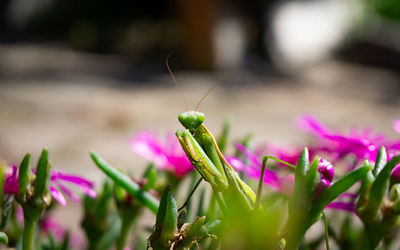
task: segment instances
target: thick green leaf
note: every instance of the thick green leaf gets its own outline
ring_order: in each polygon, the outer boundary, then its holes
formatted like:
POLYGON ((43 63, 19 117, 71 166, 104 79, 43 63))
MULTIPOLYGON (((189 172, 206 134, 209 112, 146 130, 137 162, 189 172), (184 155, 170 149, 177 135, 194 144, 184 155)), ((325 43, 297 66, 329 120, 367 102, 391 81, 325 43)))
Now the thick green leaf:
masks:
POLYGON ((305 191, 309 201, 311 201, 314 195, 314 192, 317 185, 319 181, 318 169, 319 157, 315 157, 308 172, 307 173, 305 179, 305 191))
POLYGON ((387 191, 390 181, 390 176, 393 169, 400 161, 400 155, 397 155, 390 160, 379 173, 376 178, 373 184, 372 185, 369 196, 368 204, 366 210, 366 214, 368 215, 375 216, 381 206, 382 201, 387 191))
POLYGON ((164 189, 160 203, 160 204, 156 218, 156 223, 154 228, 154 232, 152 234, 149 239, 150 243, 153 248, 165 248, 165 249, 169 248, 170 243, 169 243, 177 229, 178 217, 178 212, 175 200, 173 195, 171 191, 171 187, 169 185, 164 189))
POLYGON ((18 196, 22 198, 28 191, 30 186, 30 168, 29 164, 30 160, 30 153, 27 153, 23 159, 19 167, 18 180, 19 189, 18 190, 18 196))
POLYGON ((143 190, 126 175, 122 173, 115 168, 110 165, 103 159, 93 151, 89 154, 95 163, 106 175, 123 188, 145 206, 149 208, 153 213, 157 213, 159 202, 156 198, 149 193, 143 190))
POLYGON ((386 164, 387 162, 387 155, 386 150, 384 146, 381 146, 378 152, 378 153, 375 165, 373 172, 373 173, 375 177, 379 174, 386 164))
MULTIPOLYGON (((368 196, 372 185, 375 179, 374 175, 373 175, 372 171, 368 171, 368 172, 364 177, 362 180, 362 184, 359 193, 359 198, 357 202, 355 207, 357 213, 364 210, 366 205, 366 203, 368 200, 368 196)), ((369 165, 363 165, 365 166, 369 166, 371 170, 373 166, 369 165)))
POLYGON ((217 220, 219 219, 211 221, 210 221, 204 224, 201 231, 199 232, 198 237, 206 237, 215 234, 217 234, 220 229, 221 229, 222 225, 222 224, 221 220, 217 220))
MULTIPOLYGON (((164 208, 165 206, 165 211, 158 211, 160 212, 165 214, 165 215, 162 222, 162 227, 161 238, 164 240, 170 239, 176 231, 177 230, 178 210, 176 202, 174 197, 169 186, 168 185, 164 191, 162 199, 160 203, 160 204, 165 203, 167 203, 162 207, 164 208)), ((157 218, 158 220, 158 215, 157 218)))
POLYGON ((50 189, 50 165, 48 159, 48 151, 45 147, 42 151, 41 155, 38 162, 36 172, 36 178, 34 184, 34 191, 33 198, 36 203, 41 204, 46 195, 50 195, 49 187, 50 189))
POLYGON ((190 247, 192 243, 198 239, 198 236, 202 230, 202 226, 204 225, 206 219, 205 216, 204 216, 197 218, 194 222, 188 225, 187 230, 186 238, 185 238, 183 243, 184 247, 190 247))
POLYGON ((295 173, 295 190, 296 188, 296 181, 299 182, 296 180, 303 180, 309 168, 309 153, 307 148, 304 148, 298 160, 295 173))
POLYGON ((363 166, 349 173, 338 180, 334 183, 317 197, 312 206, 310 213, 311 217, 310 224, 311 225, 318 219, 322 212, 325 207, 348 189, 354 184, 365 176, 371 168, 370 166, 363 166))
POLYGON ((304 148, 298 160, 295 172, 295 178, 294 189, 292 197, 289 205, 289 214, 293 216, 295 212, 299 210, 303 210, 307 207, 307 202, 305 190, 306 175, 309 168, 309 156, 308 149, 304 148))

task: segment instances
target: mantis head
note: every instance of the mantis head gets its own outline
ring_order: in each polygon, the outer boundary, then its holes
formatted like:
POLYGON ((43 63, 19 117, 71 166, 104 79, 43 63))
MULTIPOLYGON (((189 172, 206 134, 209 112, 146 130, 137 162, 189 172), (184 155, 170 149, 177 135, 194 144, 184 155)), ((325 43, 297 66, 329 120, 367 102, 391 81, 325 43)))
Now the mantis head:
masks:
POLYGON ((178 119, 183 126, 187 129, 191 131, 194 130, 204 122, 205 116, 203 113, 196 111, 189 111, 179 114, 178 119))

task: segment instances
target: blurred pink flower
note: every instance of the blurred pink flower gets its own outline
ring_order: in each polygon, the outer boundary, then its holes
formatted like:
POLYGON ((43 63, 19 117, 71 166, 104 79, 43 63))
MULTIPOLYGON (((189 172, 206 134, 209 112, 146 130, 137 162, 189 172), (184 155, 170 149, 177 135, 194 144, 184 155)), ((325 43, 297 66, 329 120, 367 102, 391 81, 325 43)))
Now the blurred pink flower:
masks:
MULTIPOLYGON (((247 160, 247 164, 244 164, 239 158, 235 157, 227 157, 228 162, 237 170, 245 173, 247 177, 255 179, 259 179, 261 175, 262 162, 258 159, 262 159, 252 152, 249 151, 246 147, 241 144, 235 144, 236 148, 242 153, 247 160)), ((265 183, 277 191, 281 191, 281 182, 277 174, 273 171, 269 169, 265 169, 264 182, 265 183)))
MULTIPOLYGON (((73 202, 80 202, 79 196, 74 193, 68 188, 64 184, 63 182, 71 183, 78 187, 85 193, 91 197, 95 197, 97 195, 93 189, 93 183, 79 176, 66 174, 60 171, 51 171, 51 175, 50 179, 51 181, 50 192, 54 199, 56 199, 61 205, 66 206, 66 200, 62 192, 57 189, 59 189, 65 193, 73 202)), ((10 194, 18 194, 18 168, 13 165, 8 170, 6 176, 4 187, 4 192, 10 194)), ((35 169, 33 169, 31 173, 35 174, 35 169)))
MULTIPOLYGON (((246 147, 241 144, 236 144, 236 148, 242 153, 248 162, 248 164, 244 164, 242 160, 235 156, 227 157, 229 164, 238 171, 245 173, 248 178, 259 179, 261 175, 262 162, 259 160, 263 156, 257 156, 254 152, 250 152, 246 147)), ((266 168, 265 173, 264 182, 275 190, 282 193, 289 195, 293 194, 294 182, 294 174, 287 176, 279 177, 275 171, 266 168)), ((334 170, 333 166, 330 162, 320 158, 318 169, 320 176, 320 180, 315 191, 315 197, 318 195, 331 185, 334 175, 334 170)), ((355 199, 354 194, 344 193, 338 199, 328 205, 327 208, 354 212, 354 201, 346 202, 341 201, 339 200, 348 197, 355 199)), ((277 155, 270 154, 279 159, 292 159, 292 164, 296 164, 298 158, 294 161, 293 157, 282 157, 283 155, 277 155)), ((256 150, 257 154, 261 151, 256 150)), ((283 154, 284 150, 279 151, 283 154)))
POLYGON ((9 168, 6 174, 6 176, 4 186, 4 192, 10 194, 17 194, 18 192, 18 168, 14 165, 12 165, 11 168, 9 168))
POLYGON ((135 138, 130 138, 129 142, 133 151, 140 156, 147 160, 152 162, 157 165, 161 169, 168 170, 175 174, 177 177, 181 178, 194 169, 194 168, 188 159, 185 153, 182 149, 176 137, 171 134, 167 134, 166 141, 164 142, 157 136, 147 131, 143 131, 138 134, 135 138))
POLYGON ((314 197, 316 197, 321 193, 327 188, 330 186, 333 180, 334 174, 334 169, 331 163, 321 158, 320 159, 318 165, 318 171, 320 176, 320 180, 316 188, 314 193, 314 197))
POLYGON ((67 230, 58 223, 51 215, 48 215, 43 218, 42 219, 40 223, 40 231, 45 234, 52 233, 54 237, 58 240, 62 240, 65 236, 67 232, 67 230))
POLYGON ((400 119, 396 119, 393 123, 393 127, 396 132, 400 134, 400 119))
POLYGON ((297 124, 301 130, 311 134, 320 139, 317 144, 320 152, 326 153, 330 154, 332 162, 338 161, 349 155, 354 155, 359 163, 364 160, 375 161, 380 146, 384 146, 388 152, 389 158, 391 157, 396 149, 396 145, 398 144, 400 150, 400 146, 399 142, 390 142, 383 134, 372 134, 371 129, 367 128, 363 130, 352 129, 348 135, 337 132, 333 132, 327 128, 320 122, 310 115, 302 115, 297 120, 297 124))

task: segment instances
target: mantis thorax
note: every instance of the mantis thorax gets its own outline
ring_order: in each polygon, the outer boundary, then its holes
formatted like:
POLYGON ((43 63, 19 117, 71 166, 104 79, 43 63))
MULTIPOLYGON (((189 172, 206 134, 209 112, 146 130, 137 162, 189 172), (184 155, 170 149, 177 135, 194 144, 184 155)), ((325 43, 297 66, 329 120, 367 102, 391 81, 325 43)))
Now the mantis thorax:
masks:
POLYGON ((183 126, 187 129, 191 131, 197 129, 197 127, 201 125, 203 122, 205 118, 205 116, 203 113, 196 111, 189 111, 179 114, 178 119, 183 126))

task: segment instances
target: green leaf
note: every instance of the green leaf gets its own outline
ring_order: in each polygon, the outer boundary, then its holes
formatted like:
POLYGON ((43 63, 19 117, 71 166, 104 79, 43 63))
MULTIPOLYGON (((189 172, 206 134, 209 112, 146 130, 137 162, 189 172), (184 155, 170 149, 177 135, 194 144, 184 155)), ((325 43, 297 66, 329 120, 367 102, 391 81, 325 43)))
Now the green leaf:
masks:
POLYGON ((27 153, 23 159, 19 167, 18 180, 19 189, 18 190, 18 196, 22 198, 20 199, 24 199, 23 197, 25 196, 28 191, 30 187, 30 169, 29 165, 30 159, 30 153, 27 153))
POLYGON ((156 198, 149 193, 143 190, 126 175, 122 173, 110 165, 103 159, 93 151, 90 154, 92 159, 99 168, 110 178, 119 185, 124 188, 127 192, 133 196, 140 202, 145 206, 149 208, 153 213, 157 213, 159 202, 156 198))
MULTIPOLYGON (((303 180, 309 168, 309 153, 307 148, 304 148, 298 160, 295 173, 295 180, 303 180)), ((296 185, 295 183, 295 187, 296 189, 296 185)))
POLYGON ((3 232, 0 232, 0 243, 7 245, 8 243, 8 239, 7 235, 3 232))
POLYGON ((204 224, 201 231, 199 233, 198 237, 206 237, 215 234, 217 234, 220 229, 221 229, 222 225, 222 224, 221 220, 217 220, 219 219, 211 221, 210 221, 204 224))
POLYGON ((143 178, 146 179, 147 182, 146 183, 142 188, 143 190, 147 191, 150 189, 154 188, 154 186, 156 182, 157 176, 157 172, 154 164, 152 163, 150 163, 146 169, 143 175, 143 178))
MULTIPOLYGON (((48 159, 48 151, 45 147, 42 151, 41 155, 38 162, 36 172, 36 178, 34 184, 34 190, 33 199, 39 206, 43 203, 45 196, 50 194, 49 187, 50 189, 50 165, 48 159)), ((44 202, 49 203, 49 200, 44 202)))
POLYGON ((302 210, 306 208, 307 204, 307 199, 305 199, 306 195, 305 193, 305 189, 306 175, 309 168, 309 156, 308 149, 304 148, 298 160, 297 165, 295 171, 295 178, 294 189, 293 193, 292 198, 290 201, 289 212, 290 215, 294 215, 295 211, 302 210))
MULTIPOLYGON (((109 179, 106 179, 106 180, 103 185, 103 189, 101 194, 98 198, 98 200, 95 200, 96 205, 95 212, 96 219, 101 220, 102 220, 106 218, 109 211, 110 202, 112 198, 112 185, 109 179)), ((87 195, 88 199, 92 200, 92 198, 88 196, 87 195)))
POLYGON ((308 200, 311 201, 314 195, 315 189, 319 181, 318 169, 319 157, 315 157, 308 172, 307 173, 305 179, 305 191, 308 197, 308 200))
POLYGON ((160 212, 165 214, 162 222, 162 226, 161 239, 164 240, 170 239, 176 231, 177 229, 178 211, 176 202, 174 196, 171 191, 170 186, 167 186, 165 190, 164 191, 161 203, 166 203, 164 207, 165 207, 165 211, 160 211, 160 212))
MULTIPOLYGON (((358 213, 364 210, 366 203, 368 200, 368 196, 372 185, 375 179, 374 175, 373 175, 372 171, 368 171, 368 172, 364 177, 362 180, 362 184, 359 193, 359 198, 356 204, 355 209, 356 207, 356 212, 358 213)), ((372 166, 370 165, 365 165, 363 166, 369 166, 372 170, 372 166)))
POLYGON ((373 170, 373 173, 375 177, 379 174, 386 164, 387 162, 387 155, 386 150, 384 146, 381 146, 378 152, 376 161, 375 166, 373 170))
POLYGON ((366 215, 369 216, 375 216, 381 206, 382 201, 386 193, 389 186, 391 173, 393 169, 400 161, 400 155, 397 155, 390 160, 379 173, 376 178, 373 184, 372 185, 369 196, 368 204, 366 210, 366 215))
POLYGON ((338 180, 320 194, 313 203, 310 213, 311 218, 310 222, 310 226, 316 222, 321 214, 324 208, 341 194, 347 190, 354 184, 365 176, 371 168, 370 166, 363 166, 349 173, 338 180))
POLYGON ((169 249, 170 245, 170 240, 174 237, 174 233, 175 233, 177 229, 178 217, 178 212, 175 200, 173 195, 171 191, 171 187, 169 185, 164 189, 160 203, 160 204, 156 218, 156 223, 153 232, 149 238, 149 241, 152 248, 157 249, 169 249))
POLYGON ((205 216, 203 216, 198 218, 194 221, 194 222, 188 225, 187 230, 186 238, 184 239, 183 246, 186 247, 190 247, 194 241, 195 242, 199 238, 198 236, 202 230, 202 226, 204 225, 206 219, 205 216))

